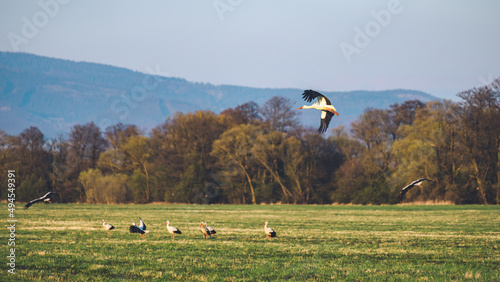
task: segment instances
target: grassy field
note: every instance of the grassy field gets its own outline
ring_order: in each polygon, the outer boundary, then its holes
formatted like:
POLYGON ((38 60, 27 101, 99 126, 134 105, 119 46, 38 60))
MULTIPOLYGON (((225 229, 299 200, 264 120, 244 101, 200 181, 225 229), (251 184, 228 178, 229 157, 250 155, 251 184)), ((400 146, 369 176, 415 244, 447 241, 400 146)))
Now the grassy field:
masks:
MULTIPOLYGON (((27 210, 16 209, 16 271, 14 275, 7 273, 8 229, 2 228, 4 270, 0 279, 9 281, 44 280, 118 280, 127 279, 148 280, 153 279, 178 280, 327 280, 467 280, 500 281, 500 206, 287 206, 254 206, 140 205, 36 204, 27 210), (137 223, 140 215, 151 231, 145 240, 138 234, 130 234, 127 229, 133 221, 137 223), (215 238, 203 239, 198 227, 201 220, 207 221, 218 232, 215 238), (172 241, 163 224, 167 219, 184 233, 172 241), (278 236, 271 241, 266 239, 262 224, 267 220, 278 236), (102 218, 116 227, 109 238, 101 225, 102 218)), ((6 204, 1 204, 3 223, 7 226, 8 213, 6 204)))

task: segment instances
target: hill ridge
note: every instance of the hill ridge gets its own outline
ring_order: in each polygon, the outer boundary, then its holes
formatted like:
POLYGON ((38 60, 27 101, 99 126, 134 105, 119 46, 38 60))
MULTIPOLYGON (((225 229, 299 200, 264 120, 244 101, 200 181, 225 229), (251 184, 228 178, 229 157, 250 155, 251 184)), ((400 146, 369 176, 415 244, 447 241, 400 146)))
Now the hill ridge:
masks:
MULTIPOLYGON (((274 96, 282 96, 290 98, 298 104, 302 105, 301 93, 304 89, 288 88, 262 88, 224 84, 216 85, 209 83, 191 82, 183 78, 161 76, 159 71, 148 73, 92 62, 80 62, 63 59, 52 58, 26 53, 0 52, 0 128, 11 134, 17 134, 29 126, 36 126, 49 138, 61 133, 69 133, 71 126, 93 121, 103 129, 107 126, 120 122, 127 124, 135 124, 147 131, 165 121, 167 117, 178 111, 186 113, 198 110, 210 110, 216 113, 252 101, 260 105, 274 96)), ((424 102, 439 99, 431 95, 417 90, 399 89, 380 91, 366 90, 344 91, 322 91, 335 105, 342 115, 332 125, 348 125, 354 120, 367 108, 386 108, 390 105, 408 100, 418 99, 424 102)), ((304 125, 316 128, 319 124, 318 115, 313 111, 302 111, 300 120, 304 125)))

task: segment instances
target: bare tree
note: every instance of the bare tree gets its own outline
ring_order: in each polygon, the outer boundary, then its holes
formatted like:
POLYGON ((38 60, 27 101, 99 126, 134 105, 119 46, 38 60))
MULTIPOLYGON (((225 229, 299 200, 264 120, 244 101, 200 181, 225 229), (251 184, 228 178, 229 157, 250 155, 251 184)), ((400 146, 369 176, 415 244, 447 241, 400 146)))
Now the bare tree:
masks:
POLYGON ((249 124, 256 123, 262 121, 259 111, 260 110, 258 104, 254 102, 250 102, 240 105, 235 108, 230 108, 220 113, 223 115, 231 117, 236 124, 249 124))
POLYGON ((494 203, 495 191, 498 204, 498 187, 498 182, 500 134, 500 88, 496 87, 500 84, 499 78, 494 84, 473 89, 462 92, 457 95, 465 100, 460 103, 462 110, 460 111, 461 127, 461 141, 466 145, 467 151, 467 155, 472 165, 472 177, 476 183, 482 202, 485 204, 494 203))
POLYGON ((281 132, 288 132, 292 128, 297 127, 298 123, 297 116, 298 113, 293 108, 294 103, 291 99, 283 97, 275 96, 269 100, 262 106, 261 111, 263 117, 265 122, 269 125, 270 129, 281 132))
POLYGON ((44 136, 40 130, 36 127, 31 126, 23 131, 17 138, 17 149, 22 162, 27 165, 28 171, 33 172, 41 170, 40 163, 45 155, 44 146, 45 145, 44 136))
POLYGON ((68 158, 68 165, 70 166, 72 174, 77 178, 79 173, 84 170, 91 168, 96 168, 100 153, 106 150, 106 141, 103 137, 99 128, 92 122, 82 125, 76 125, 72 128, 69 141, 68 158))
POLYGON ((107 127, 104 134, 107 140, 111 145, 115 149, 117 149, 127 142, 127 139, 133 136, 140 134, 139 130, 136 125, 125 125, 121 123, 111 126, 107 127))

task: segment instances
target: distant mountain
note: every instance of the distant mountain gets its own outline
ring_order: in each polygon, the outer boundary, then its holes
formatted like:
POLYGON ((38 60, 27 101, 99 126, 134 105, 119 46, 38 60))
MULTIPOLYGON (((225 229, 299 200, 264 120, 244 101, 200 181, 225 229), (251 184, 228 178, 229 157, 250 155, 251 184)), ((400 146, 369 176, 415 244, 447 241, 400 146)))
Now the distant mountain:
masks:
MULTIPOLYGON (((160 124, 176 112, 192 112, 198 110, 210 110, 218 114, 225 109, 253 101, 261 105, 274 96, 283 96, 293 99, 298 107, 306 103, 301 99, 302 89, 280 89, 258 88, 190 82, 179 78, 157 76, 106 65, 57 59, 22 53, 0 52, 0 128, 11 134, 16 135, 29 126, 36 126, 48 137, 54 137, 60 133, 66 134, 74 124, 82 124, 93 121, 104 130, 107 126, 120 122, 127 124, 135 124, 147 131, 160 124)), ((384 91, 325 92, 340 113, 332 122, 331 127, 350 124, 367 108, 388 108, 389 105, 415 99, 425 102, 439 99, 422 91, 397 89, 384 91)), ((300 119, 305 126, 319 127, 319 113, 314 110, 303 110, 300 119)))

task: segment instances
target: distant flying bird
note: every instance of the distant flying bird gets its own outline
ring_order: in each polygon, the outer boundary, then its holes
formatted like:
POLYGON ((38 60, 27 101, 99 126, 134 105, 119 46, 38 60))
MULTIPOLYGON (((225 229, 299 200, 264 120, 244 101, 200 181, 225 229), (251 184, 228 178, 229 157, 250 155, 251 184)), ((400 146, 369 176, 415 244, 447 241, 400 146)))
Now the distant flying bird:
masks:
POLYGON ((39 198, 33 200, 28 203, 24 206, 24 209, 27 209, 32 205, 36 203, 44 201, 42 202, 47 203, 53 203, 50 201, 52 196, 53 195, 58 192, 56 191, 52 191, 45 194, 45 195, 39 198))
POLYGON ((267 220, 264 224, 264 230, 266 234, 268 239, 271 240, 272 237, 276 237, 276 233, 272 228, 268 227, 268 223, 267 220))
POLYGON ((206 240, 207 237, 211 237, 211 234, 208 229, 205 225, 206 224, 202 221, 200 224, 200 228, 203 235, 206 240))
POLYGON ((171 235, 171 239, 174 239, 175 234, 182 234, 182 232, 177 228, 173 226, 171 226, 170 227, 169 222, 167 219, 167 222, 163 225, 166 225, 168 231, 171 235))
POLYGON ((399 196, 399 200, 401 201, 406 193, 412 188, 416 185, 419 186, 421 185, 423 181, 427 180, 432 182, 433 181, 425 178, 421 178, 419 179, 414 181, 407 185, 408 186, 403 187, 401 191, 399 196))
POLYGON ((214 234, 216 234, 216 231, 211 226, 207 226, 207 223, 203 222, 206 228, 208 229, 209 233, 213 235, 214 234))
POLYGON ((149 233, 149 230, 146 230, 146 226, 140 217, 140 225, 138 226, 134 223, 133 222, 129 229, 130 233, 140 233, 143 238, 146 238, 147 233, 149 233))
POLYGON ((330 100, 320 93, 312 90, 305 90, 302 96, 305 101, 310 102, 314 99, 316 99, 315 103, 309 106, 305 105, 296 110, 303 109, 314 109, 321 110, 321 122, 320 126, 318 130, 319 133, 324 133, 327 129, 331 120, 334 115, 339 115, 335 108, 331 103, 330 100))
POLYGON ((103 228, 108 232, 108 237, 110 234, 110 230, 112 230, 116 228, 114 226, 110 224, 106 224, 104 218, 102 221, 103 228))

